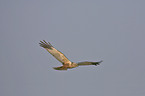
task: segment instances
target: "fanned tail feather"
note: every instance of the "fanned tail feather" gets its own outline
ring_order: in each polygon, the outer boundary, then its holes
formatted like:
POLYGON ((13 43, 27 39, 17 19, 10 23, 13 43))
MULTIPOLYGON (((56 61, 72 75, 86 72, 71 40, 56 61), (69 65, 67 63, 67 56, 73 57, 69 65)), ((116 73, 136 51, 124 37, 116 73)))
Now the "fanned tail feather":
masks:
POLYGON ((61 67, 52 67, 56 70, 67 70, 67 68, 63 66, 59 66, 61 67))

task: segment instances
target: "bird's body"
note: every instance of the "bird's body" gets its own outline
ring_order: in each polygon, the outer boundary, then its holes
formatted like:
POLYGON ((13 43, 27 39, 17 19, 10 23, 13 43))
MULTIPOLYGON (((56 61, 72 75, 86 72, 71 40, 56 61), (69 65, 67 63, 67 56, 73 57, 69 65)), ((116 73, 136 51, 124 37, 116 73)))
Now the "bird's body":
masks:
POLYGON ((88 61, 84 62, 76 63, 72 62, 62 53, 56 49, 48 42, 48 44, 44 39, 43 42, 41 40, 39 44, 41 45, 40 46, 44 48, 52 55, 59 61, 64 65, 59 67, 54 67, 54 69, 59 70, 65 70, 73 68, 84 65, 98 65, 103 61, 97 62, 86 62, 88 61))

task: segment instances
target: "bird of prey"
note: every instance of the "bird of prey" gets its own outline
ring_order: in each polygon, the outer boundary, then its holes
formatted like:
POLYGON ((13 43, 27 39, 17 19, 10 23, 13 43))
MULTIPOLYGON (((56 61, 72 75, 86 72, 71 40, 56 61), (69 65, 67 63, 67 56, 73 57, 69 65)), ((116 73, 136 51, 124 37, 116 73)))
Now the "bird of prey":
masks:
POLYGON ((73 68, 80 66, 87 65, 96 65, 96 66, 100 64, 102 61, 96 62, 87 62, 89 61, 76 63, 70 61, 65 55, 56 49, 48 42, 48 44, 44 39, 43 41, 39 41, 41 42, 39 43, 41 47, 45 48, 50 54, 54 56, 57 60, 61 62, 63 66, 58 67, 54 67, 55 70, 65 70, 73 68))

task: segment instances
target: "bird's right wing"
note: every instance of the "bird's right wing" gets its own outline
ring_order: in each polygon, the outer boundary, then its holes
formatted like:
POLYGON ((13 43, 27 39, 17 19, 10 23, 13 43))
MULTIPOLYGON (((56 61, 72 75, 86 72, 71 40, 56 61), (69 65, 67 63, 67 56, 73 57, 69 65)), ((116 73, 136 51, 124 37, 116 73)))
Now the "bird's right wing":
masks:
POLYGON ((87 62, 82 62, 76 63, 79 65, 77 66, 89 65, 96 65, 97 66, 98 64, 99 66, 102 61, 96 62, 89 62, 85 61, 87 62))
POLYGON ((64 54, 57 50, 48 42, 48 44, 44 39, 43 41, 39 41, 41 42, 39 43, 41 47, 45 48, 48 52, 52 55, 59 61, 63 64, 71 64, 71 62, 64 54))

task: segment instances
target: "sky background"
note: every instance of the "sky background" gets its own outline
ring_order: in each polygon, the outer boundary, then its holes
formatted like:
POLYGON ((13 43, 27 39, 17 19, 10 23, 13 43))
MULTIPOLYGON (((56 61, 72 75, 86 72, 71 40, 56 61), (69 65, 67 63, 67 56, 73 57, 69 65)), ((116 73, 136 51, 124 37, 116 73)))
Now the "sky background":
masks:
POLYGON ((0 96, 145 96, 145 25, 145 0, 0 0, 0 71, 0 96), (72 62, 91 61, 98 61, 103 60, 100 66, 88 66, 71 69, 67 71, 58 71, 53 69, 53 67, 61 66, 61 64, 45 50, 41 47, 39 45, 40 40, 45 40, 50 42, 57 49, 65 54, 72 62))

